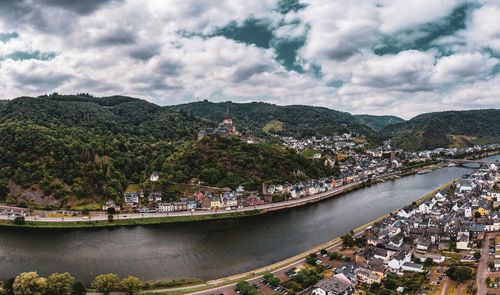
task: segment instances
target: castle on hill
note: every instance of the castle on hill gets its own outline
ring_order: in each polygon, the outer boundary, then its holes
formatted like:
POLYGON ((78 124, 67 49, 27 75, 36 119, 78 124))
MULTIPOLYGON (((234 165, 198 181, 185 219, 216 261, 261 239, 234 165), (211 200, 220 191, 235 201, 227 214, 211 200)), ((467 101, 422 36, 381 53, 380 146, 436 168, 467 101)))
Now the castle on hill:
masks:
POLYGON ((242 135, 238 132, 233 124, 232 119, 232 115, 227 111, 224 116, 224 118, 223 122, 219 123, 218 127, 214 129, 212 128, 206 128, 202 130, 198 133, 198 140, 200 140, 207 136, 220 136, 225 137, 240 136, 242 135))

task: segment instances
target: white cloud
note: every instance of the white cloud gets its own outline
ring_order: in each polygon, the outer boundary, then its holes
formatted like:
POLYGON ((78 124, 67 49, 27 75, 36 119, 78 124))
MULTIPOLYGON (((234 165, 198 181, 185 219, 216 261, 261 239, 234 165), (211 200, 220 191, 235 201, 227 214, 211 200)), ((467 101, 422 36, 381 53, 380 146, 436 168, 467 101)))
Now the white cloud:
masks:
MULTIPOLYGON (((0 32, 17 32, 20 36, 0 44, 0 97, 11 98, 22 95, 37 95, 55 91, 63 93, 89 92, 98 95, 124 94, 144 98, 159 104, 173 104, 203 98, 223 100, 230 99, 243 101, 262 100, 282 104, 312 104, 358 113, 393 114, 406 117, 429 111, 458 108, 499 106, 497 79, 491 74, 498 60, 485 53, 487 48, 500 51, 500 32, 496 24, 500 16, 500 8, 491 0, 473 11, 465 29, 435 41, 431 46, 446 46, 452 51, 450 56, 441 57, 434 48, 426 51, 405 50, 395 54, 376 56, 374 49, 385 36, 429 22, 441 20, 463 1, 440 0, 400 1, 381 0, 357 1, 306 0, 304 9, 281 16, 275 8, 277 0, 254 1, 228 0, 189 1, 181 0, 159 1, 152 0, 93 1, 94 5, 87 6, 78 2, 56 6, 46 6, 45 1, 23 1, 21 9, 6 14, 6 5, 0 15, 0 32), (208 37, 215 29, 234 22, 242 26, 248 18, 262 19, 270 23, 274 37, 284 40, 306 39, 306 44, 298 51, 297 63, 303 66, 305 73, 288 70, 276 60, 278 53, 274 48, 266 49, 221 37, 208 37), (55 58, 47 60, 14 60, 7 57, 16 52, 55 54, 55 58), (321 78, 312 75, 312 65, 321 67, 321 78), (339 88, 325 86, 331 81, 343 81, 339 88)), ((409 38, 426 33, 416 30, 409 38)))
POLYGON ((435 73, 433 77, 434 82, 439 83, 448 83, 468 81, 472 81, 486 78, 490 73, 494 66, 498 63, 497 59, 475 52, 477 53, 471 53, 457 54, 441 58, 437 63, 435 69, 435 73))

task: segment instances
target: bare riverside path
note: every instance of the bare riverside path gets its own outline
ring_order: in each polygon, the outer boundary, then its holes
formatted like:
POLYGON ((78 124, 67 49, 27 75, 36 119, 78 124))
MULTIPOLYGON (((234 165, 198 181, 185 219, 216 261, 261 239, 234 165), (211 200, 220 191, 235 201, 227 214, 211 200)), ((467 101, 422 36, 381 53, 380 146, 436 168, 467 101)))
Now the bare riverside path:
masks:
POLYGON ((59 229, 23 228, 10 227, 0 228, 0 280, 5 280, 24 271, 38 271, 40 275, 47 276, 55 272, 69 272, 75 277, 88 283, 101 273, 115 273, 122 277, 133 275, 147 281, 200 278, 214 284, 220 281, 215 278, 226 278, 252 270, 256 270, 288 259, 322 244, 329 243, 334 238, 368 223, 425 195, 467 172, 467 168, 447 167, 422 175, 413 175, 392 181, 387 181, 311 204, 250 217, 196 222, 109 228, 59 229))

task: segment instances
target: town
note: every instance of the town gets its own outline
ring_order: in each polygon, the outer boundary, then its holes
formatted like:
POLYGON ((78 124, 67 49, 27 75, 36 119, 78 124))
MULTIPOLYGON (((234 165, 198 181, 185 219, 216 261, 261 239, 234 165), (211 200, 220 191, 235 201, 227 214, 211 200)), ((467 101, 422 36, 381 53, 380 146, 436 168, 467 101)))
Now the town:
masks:
POLYGON ((278 271, 273 274, 264 275, 264 279, 252 286, 238 284, 235 291, 246 290, 254 288, 264 293, 268 289, 284 293, 305 292, 317 295, 335 294, 342 295, 373 293, 382 294, 495 294, 500 286, 500 211, 500 171, 494 162, 463 176, 428 196, 393 212, 356 232, 352 231, 341 237, 341 242, 328 249, 322 249, 307 256, 305 260, 286 271, 278 271), (307 283, 302 279, 296 280, 297 276, 306 276, 314 281, 307 283))

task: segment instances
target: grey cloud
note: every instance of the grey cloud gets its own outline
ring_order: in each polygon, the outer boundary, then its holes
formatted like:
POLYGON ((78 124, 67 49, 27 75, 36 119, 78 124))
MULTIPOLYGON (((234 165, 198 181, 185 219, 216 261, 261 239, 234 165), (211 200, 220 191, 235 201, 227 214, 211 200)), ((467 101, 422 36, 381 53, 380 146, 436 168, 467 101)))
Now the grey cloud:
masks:
POLYGON ((59 7, 64 9, 75 13, 81 15, 88 15, 106 5, 113 2, 120 2, 123 0, 86 0, 80 1, 58 0, 44 0, 36 2, 42 3, 42 5, 47 6, 59 7))
POLYGON ((13 76, 17 84, 21 87, 33 88, 38 90, 45 91, 49 91, 57 87, 72 78, 72 76, 67 74, 59 73, 48 73, 36 74, 28 73, 30 74, 22 73, 15 73, 13 76))
POLYGON ((172 76, 176 76, 180 74, 183 67, 184 66, 180 63, 176 61, 165 60, 160 63, 159 64, 157 68, 158 73, 165 75, 172 76))
POLYGON ((159 46, 155 45, 153 46, 144 46, 136 48, 130 51, 130 56, 135 59, 140 60, 146 61, 150 59, 154 56, 159 54, 160 48, 159 46))
POLYGON ((63 34, 70 33, 76 18, 80 15, 87 15, 92 13, 109 3, 122 0, 88 0, 80 1, 58 0, 39 0, 35 1, 23 0, 2 0, 0 3, 0 18, 10 25, 14 24, 18 26, 24 25, 40 31, 63 34), (54 17, 52 14, 54 9, 61 9, 67 13, 54 17))
POLYGON ((250 78, 255 74, 256 74, 268 71, 271 68, 267 65, 261 64, 256 64, 258 65, 254 65, 237 69, 234 74, 233 81, 237 83, 246 80, 250 78))
POLYGON ((356 54, 360 52, 356 47, 348 45, 344 46, 346 47, 341 46, 326 50, 325 51, 326 56, 330 59, 341 61, 347 60, 348 59, 356 54))
POLYGON ((99 46, 105 46, 126 45, 135 44, 136 42, 136 37, 137 39, 135 32, 125 29, 121 29, 121 28, 114 31, 109 32, 99 38, 98 39, 95 44, 99 46))

